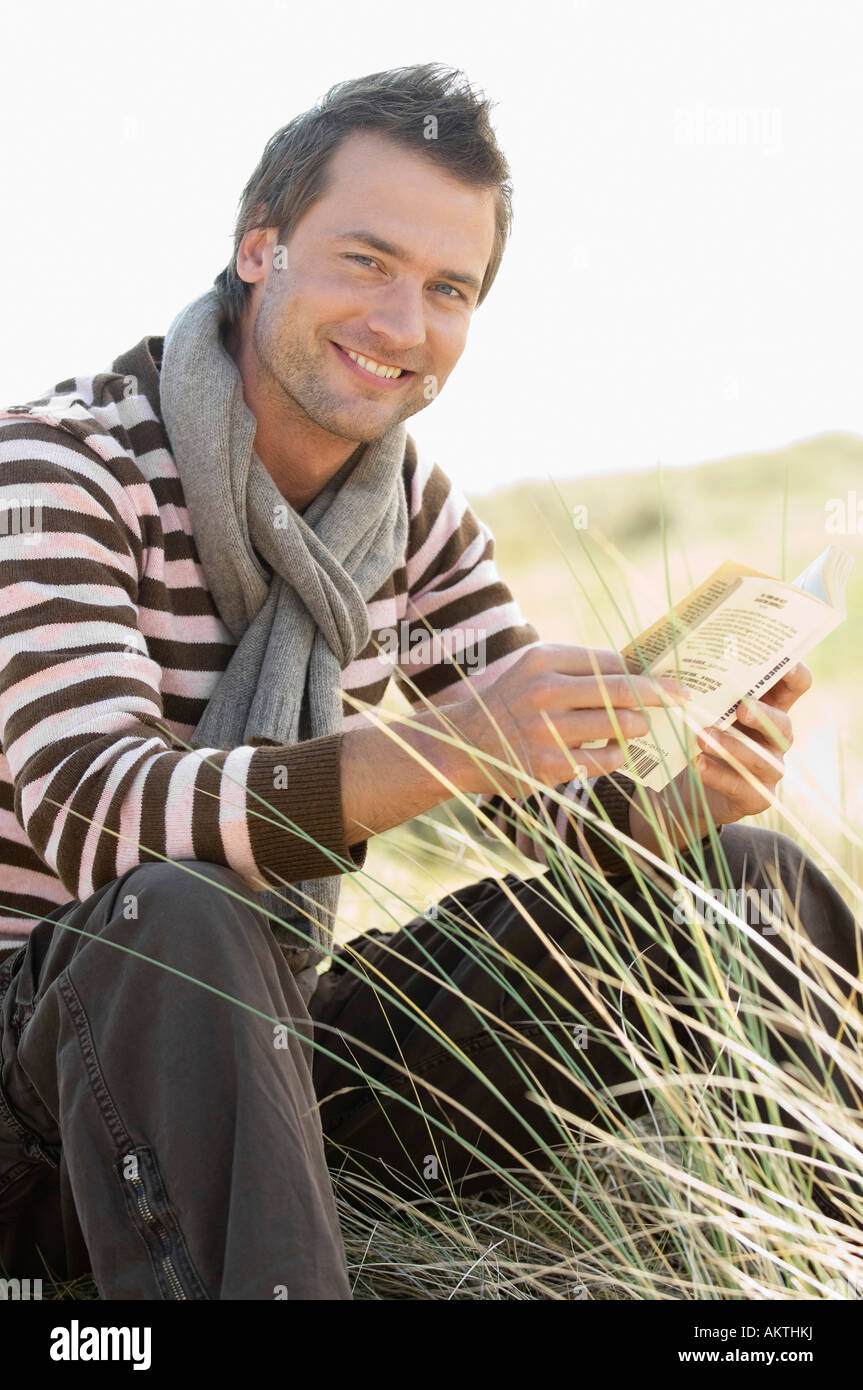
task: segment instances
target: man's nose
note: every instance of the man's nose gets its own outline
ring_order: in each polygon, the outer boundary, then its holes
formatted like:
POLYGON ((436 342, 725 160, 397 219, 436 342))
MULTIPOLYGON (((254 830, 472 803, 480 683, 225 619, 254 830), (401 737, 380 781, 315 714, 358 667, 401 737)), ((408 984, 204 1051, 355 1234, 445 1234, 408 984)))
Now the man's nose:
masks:
POLYGON ((367 324, 370 332, 394 349, 404 351, 421 345, 425 342, 426 336, 422 287, 406 282, 389 286, 375 298, 375 303, 367 314, 367 324))

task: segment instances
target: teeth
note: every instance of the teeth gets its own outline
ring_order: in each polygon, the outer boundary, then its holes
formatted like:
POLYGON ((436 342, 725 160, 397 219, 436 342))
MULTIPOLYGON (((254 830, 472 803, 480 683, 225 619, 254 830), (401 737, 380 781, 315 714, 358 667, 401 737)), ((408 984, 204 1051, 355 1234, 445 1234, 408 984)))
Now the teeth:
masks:
POLYGON ((370 374, 390 379, 398 378, 402 373, 402 369, 377 363, 373 359, 367 358, 350 350, 346 350, 350 358, 356 362, 370 374))

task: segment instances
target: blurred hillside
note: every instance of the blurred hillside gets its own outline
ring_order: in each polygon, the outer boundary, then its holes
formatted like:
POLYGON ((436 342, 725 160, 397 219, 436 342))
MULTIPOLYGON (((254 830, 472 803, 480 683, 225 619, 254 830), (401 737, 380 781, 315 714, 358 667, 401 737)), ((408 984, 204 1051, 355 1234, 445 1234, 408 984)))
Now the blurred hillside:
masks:
MULTIPOLYGON (((665 555, 670 565, 670 598, 675 602, 727 557, 790 580, 829 543, 837 542, 858 558, 863 554, 863 515, 859 534, 833 534, 825 528, 838 509, 827 505, 833 499, 846 499, 857 490, 863 508, 863 438, 830 434, 769 454, 747 455, 684 469, 643 471, 559 483, 535 481, 476 500, 474 507, 496 536, 498 566, 545 639, 618 646, 628 635, 609 595, 603 595, 603 579, 636 631, 658 616, 667 606, 665 555), (594 616, 594 607, 608 626, 607 634, 594 616), (599 577, 591 570, 590 555, 599 567, 599 577)), ((851 573, 848 623, 816 656, 822 674, 845 670, 844 649, 853 650, 863 612, 863 565, 851 573)))
MULTIPOLYGON (((863 617, 863 438, 831 433, 782 450, 730 458, 683 469, 642 471, 558 483, 538 480, 472 500, 472 506, 495 535, 498 569, 544 640, 620 648, 728 557, 790 581, 831 542, 845 547, 857 560, 849 582, 847 621, 806 659, 816 679, 812 690, 794 709, 795 738, 781 792, 788 819, 781 827, 799 839, 793 820, 796 815, 860 882, 855 848, 832 823, 831 803, 841 808, 856 831, 863 812, 863 710, 861 700, 863 617)), ((452 885, 493 870, 490 865, 466 855, 451 868, 452 843, 415 822, 371 841, 366 867, 381 883, 360 885, 353 876, 343 896, 343 912, 351 930, 403 921, 452 885)), ((453 819, 443 807, 427 818, 434 824, 453 819)), ((401 708, 400 700, 387 699, 387 708, 401 708)), ((781 824, 776 811, 764 823, 781 824)))

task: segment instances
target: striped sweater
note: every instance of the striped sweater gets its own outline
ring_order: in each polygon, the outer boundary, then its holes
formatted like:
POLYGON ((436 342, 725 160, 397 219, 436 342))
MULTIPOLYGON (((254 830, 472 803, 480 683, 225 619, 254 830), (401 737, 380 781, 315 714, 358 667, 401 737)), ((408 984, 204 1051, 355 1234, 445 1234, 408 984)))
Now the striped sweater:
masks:
MULTIPOLYGON (((292 745, 190 751, 186 746, 235 645, 208 591, 159 407, 159 371, 163 338, 148 336, 115 360, 110 372, 65 380, 36 400, 0 413, 0 952, 22 944, 37 921, 57 906, 82 900, 139 862, 195 858, 229 865, 254 890, 363 867, 367 845, 347 847, 340 802, 340 733, 292 745), (296 834, 261 817, 265 802, 297 826, 296 834)), ((449 655, 467 668, 470 645, 482 633, 485 659, 471 680, 481 690, 540 638, 496 570, 493 536, 440 468, 421 459, 409 435, 403 472, 410 522, 405 559, 368 603, 372 635, 368 646, 343 672, 344 692, 376 707, 393 679, 413 706, 449 690, 462 699, 463 681, 449 655)), ((616 857, 601 834, 582 837, 576 810, 587 789, 571 785, 575 814, 552 806, 556 832, 599 865, 612 869, 616 857)), ((627 801, 611 778, 596 783, 613 825, 627 829, 627 801)), ((484 797, 480 814, 519 840, 517 822, 497 798, 484 797)), ((365 723, 363 715, 344 700, 343 732, 365 723)), ((526 838, 521 847, 540 860, 544 854, 526 838)))

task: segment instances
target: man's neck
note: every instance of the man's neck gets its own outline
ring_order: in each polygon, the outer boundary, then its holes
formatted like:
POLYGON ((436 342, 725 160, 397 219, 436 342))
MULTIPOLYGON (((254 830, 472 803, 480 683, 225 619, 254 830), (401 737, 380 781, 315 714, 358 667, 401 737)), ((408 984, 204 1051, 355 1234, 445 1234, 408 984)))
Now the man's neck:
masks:
POLYGON ((256 360, 248 344, 239 340, 237 334, 225 333, 225 346, 235 360, 243 381, 244 399, 258 422, 254 444, 255 452, 283 496, 297 512, 302 513, 321 490, 358 448, 357 444, 327 432, 314 423, 297 404, 280 393, 278 400, 274 398, 274 384, 261 377, 256 360))

